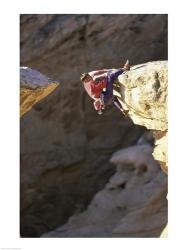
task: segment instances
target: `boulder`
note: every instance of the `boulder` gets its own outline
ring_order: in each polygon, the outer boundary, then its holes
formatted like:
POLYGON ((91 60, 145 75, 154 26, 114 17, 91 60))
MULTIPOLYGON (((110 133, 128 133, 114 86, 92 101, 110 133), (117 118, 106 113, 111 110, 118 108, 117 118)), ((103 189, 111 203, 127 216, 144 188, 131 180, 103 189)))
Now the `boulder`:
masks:
POLYGON ((117 165, 117 171, 110 179, 104 189, 96 194, 85 212, 72 216, 65 225, 63 225, 55 230, 44 234, 42 237, 159 237, 159 236, 167 222, 167 202, 166 198, 167 190, 167 176, 162 172, 152 156, 151 152, 154 149, 148 144, 144 144, 140 145, 136 145, 119 151, 114 154, 111 159, 111 162, 117 165))
POLYGON ((168 125, 167 114, 168 78, 167 61, 156 61, 138 65, 132 67, 130 71, 118 77, 117 89, 115 91, 122 105, 124 110, 128 110, 128 115, 133 121, 136 124, 144 126, 149 130, 151 130, 155 139, 155 146, 153 154, 155 158, 160 164, 161 168, 167 173, 167 135, 168 125))
POLYGON ((48 95, 59 85, 59 83, 53 80, 48 78, 36 70, 31 69, 27 67, 21 67, 20 70, 20 116, 21 116, 30 110, 33 106, 35 104, 48 95))
POLYGON ((131 68, 131 70, 125 74, 119 76, 120 91, 121 97, 120 95, 122 106, 123 104, 124 109, 129 110, 129 115, 135 124, 137 124, 147 127, 145 128, 153 130, 166 131, 168 127, 167 114, 167 94, 168 78, 167 61, 157 61, 155 62, 151 62, 144 64, 137 65, 131 68))

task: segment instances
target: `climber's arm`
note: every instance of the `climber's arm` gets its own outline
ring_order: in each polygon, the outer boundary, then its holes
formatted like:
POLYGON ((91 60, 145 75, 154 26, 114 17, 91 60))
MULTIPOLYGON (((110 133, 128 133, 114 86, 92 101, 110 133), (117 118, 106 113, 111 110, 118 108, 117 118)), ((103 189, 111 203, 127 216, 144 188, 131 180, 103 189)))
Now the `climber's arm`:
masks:
POLYGON ((108 73, 108 83, 106 88, 105 95, 108 95, 106 94, 111 93, 112 95, 113 91, 113 83, 115 79, 116 78, 125 71, 123 70, 125 69, 120 69, 116 70, 113 71, 109 72, 108 73))
POLYGON ((122 69, 115 70, 109 73, 110 74, 110 78, 113 80, 116 78, 126 70, 124 68, 120 68, 122 69))

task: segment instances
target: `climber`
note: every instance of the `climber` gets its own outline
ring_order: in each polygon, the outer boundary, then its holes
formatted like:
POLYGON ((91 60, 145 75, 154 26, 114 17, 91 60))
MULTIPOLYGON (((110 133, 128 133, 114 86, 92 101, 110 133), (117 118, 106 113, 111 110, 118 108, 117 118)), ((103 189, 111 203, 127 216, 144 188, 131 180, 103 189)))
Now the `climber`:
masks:
POLYGON ((113 95, 113 84, 115 79, 120 75, 125 72, 130 70, 130 68, 129 61, 127 60, 123 68, 117 69, 118 70, 110 69, 106 69, 94 71, 92 71, 88 73, 83 73, 80 78, 84 85, 84 87, 90 97, 95 100, 94 103, 95 110, 97 110, 98 114, 102 114, 102 110, 104 110, 106 105, 110 105, 110 104, 114 103, 116 107, 120 109, 123 113, 124 111, 120 103, 116 96, 113 95))

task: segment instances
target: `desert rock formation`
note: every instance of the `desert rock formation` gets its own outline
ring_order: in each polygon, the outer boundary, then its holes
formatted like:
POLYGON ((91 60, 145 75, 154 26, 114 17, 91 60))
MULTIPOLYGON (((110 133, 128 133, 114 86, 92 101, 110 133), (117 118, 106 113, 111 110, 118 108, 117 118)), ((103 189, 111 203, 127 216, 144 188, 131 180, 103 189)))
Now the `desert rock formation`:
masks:
POLYGON ((167 61, 158 61, 156 62, 151 62, 144 64, 137 65, 131 68, 131 70, 125 74, 119 76, 119 87, 118 92, 120 93, 119 96, 122 105, 125 110, 129 110, 128 114, 135 124, 142 125, 151 130, 156 140, 153 154, 155 159, 159 162, 164 172, 167 172, 167 136, 168 124, 167 113, 168 81, 168 74, 167 61))
POLYGON ((27 67, 21 67, 20 70, 20 116, 21 116, 30 110, 33 106, 35 104, 51 93, 59 84, 59 83, 54 81, 54 80, 49 79, 38 71, 31 69, 27 67))
MULTIPOLYGON (((86 94, 79 79, 81 73, 95 69, 121 67, 127 58, 133 66, 155 60, 167 60, 167 15, 82 15, 34 15, 21 15, 20 22, 21 35, 20 39, 21 65, 35 69, 51 79, 55 79, 59 84, 51 93, 35 103, 34 99, 29 103, 24 108, 27 112, 23 113, 20 124, 21 148, 21 237, 40 237, 43 233, 51 231, 67 222, 71 216, 85 211, 96 193, 106 189, 106 185, 115 173, 117 168, 110 161, 111 156, 117 151, 136 145, 142 135, 147 129, 141 126, 134 125, 131 119, 123 116, 115 107, 111 106, 107 108, 102 116, 98 116, 93 107, 93 103, 86 94)), ((166 186, 161 186, 161 201, 158 201, 162 214, 162 220, 166 221, 166 202, 163 197, 166 191, 166 186)), ((136 171, 129 171, 129 179, 131 172, 139 181, 136 171)), ((146 144, 145 136, 140 139, 146 144)), ((162 227, 160 223, 156 235, 162 227)), ((156 136, 161 139, 162 133, 156 136)), ((32 96, 37 90, 33 89, 32 96)), ((155 179, 157 174, 152 173, 155 179)), ((158 216, 156 211, 153 216, 158 216)))
MULTIPOLYGON (((44 234, 43 237, 159 237, 167 222, 167 177, 161 169, 159 165, 154 159, 152 155, 154 147, 153 143, 153 139, 156 133, 167 130, 167 62, 153 62, 142 65, 133 66, 131 71, 118 77, 118 96, 119 96, 125 110, 129 109, 129 115, 135 122, 145 126, 149 129, 154 132, 152 138, 150 132, 146 132, 139 140, 136 145, 115 152, 109 161, 117 165, 117 171, 108 182, 104 189, 95 195, 87 210, 80 214, 72 216, 66 224, 49 233, 44 234), (155 87, 155 81, 158 86, 155 87)), ((160 138, 159 141, 161 150, 167 151, 167 144, 162 145, 160 138)))

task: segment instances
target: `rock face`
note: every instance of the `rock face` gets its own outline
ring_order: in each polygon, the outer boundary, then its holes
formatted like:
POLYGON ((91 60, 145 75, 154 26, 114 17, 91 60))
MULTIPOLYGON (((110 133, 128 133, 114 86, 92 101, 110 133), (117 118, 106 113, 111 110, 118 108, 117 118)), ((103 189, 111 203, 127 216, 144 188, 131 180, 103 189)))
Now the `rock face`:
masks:
MULTIPOLYGON (((63 120, 63 114, 70 114, 66 93, 61 84, 55 91, 38 103, 22 117, 21 124, 21 220, 22 235, 37 236, 49 230, 63 223, 73 214, 79 213, 84 210, 94 194, 103 188, 108 179, 114 172, 113 166, 109 161, 111 154, 121 147, 126 147, 136 142, 140 135, 145 130, 135 126, 119 112, 113 112, 112 107, 107 110, 102 117, 95 114, 93 108, 84 104, 83 109, 81 109, 78 102, 71 106, 72 118, 63 120), (105 121, 105 127, 101 127, 105 121), (78 111, 80 115, 76 117, 78 111), (113 117, 112 121, 109 117, 113 117)), ((120 165, 125 165, 124 170, 120 171, 121 167, 118 168, 118 172, 111 179, 103 191, 99 192, 96 196, 99 200, 94 198, 89 207, 83 214, 74 217, 63 228, 45 235, 45 237, 121 237, 158 237, 167 220, 167 203, 166 199, 167 185, 167 178, 159 169, 152 157, 152 148, 145 143, 146 135, 139 140, 139 145, 119 151, 112 157, 111 162, 120 165), (89 224, 93 224, 92 217, 92 207, 97 208, 94 213, 99 216, 95 227, 89 224), (113 192, 110 186, 117 181, 116 187, 119 193, 113 192), (130 208, 121 213, 117 210, 124 206, 130 208), (123 193, 117 186, 122 185, 123 193), (129 230, 129 224, 135 225, 129 230), (126 188, 127 181, 130 188, 126 188), (110 217, 112 221, 107 224, 110 217), (79 226, 80 221, 85 222, 79 226), (113 218, 114 209, 116 214, 113 218), (153 196, 151 200, 148 195, 153 196), (136 205, 136 212, 133 210, 136 205), (129 171, 129 163, 131 166, 129 171), (102 216, 106 213, 106 217, 102 216)), ((145 71, 143 76, 146 80, 150 71, 145 71)), ((119 78, 120 83, 127 83, 119 78)), ((131 78, 130 71, 127 79, 131 78)), ((139 75, 139 69, 136 74, 139 75)), ((93 217, 95 222, 97 218, 93 217)))
MULTIPOLYGON (((156 139, 155 146, 153 153, 154 159, 158 161, 160 166, 161 166, 162 170, 166 173, 168 173, 168 149, 167 151, 168 145, 168 133, 166 132, 164 133, 163 133, 161 138, 156 139)), ((155 131, 156 137, 158 132, 156 132, 155 131)))
POLYGON ((21 67, 20 72, 20 116, 21 116, 30 110, 33 106, 35 104, 48 95, 60 84, 56 82, 47 78, 47 77, 43 75, 39 72, 35 70, 31 69, 27 67, 21 67))
POLYGON ((164 134, 167 127, 167 108, 166 104, 167 100, 167 62, 154 62, 132 67, 132 71, 122 75, 118 79, 118 94, 124 108, 129 110, 129 116, 137 122, 145 125, 154 132, 152 136, 147 132, 140 138, 137 145, 120 150, 114 153, 110 161, 117 165, 117 172, 112 177, 104 189, 96 194, 86 211, 80 214, 72 216, 66 224, 49 233, 44 234, 43 237, 159 237, 167 222, 167 177, 159 167, 152 155, 154 146, 150 146, 149 144, 153 145, 153 135, 156 139, 156 143, 160 142, 160 146, 163 151, 167 150, 167 144, 163 147, 162 141, 158 136, 161 130, 164 134), (160 87, 155 88, 155 80, 160 87), (149 103, 149 112, 145 107, 149 103))
POLYGON ((158 61, 156 62, 152 62, 145 64, 137 65, 131 68, 131 70, 125 74, 119 76, 119 97, 122 105, 124 109, 129 110, 128 114, 135 124, 142 125, 148 129, 153 131, 153 134, 156 140, 155 144, 155 148, 153 154, 155 158, 160 164, 160 165, 165 172, 167 172, 167 131, 168 127, 167 112, 167 95, 168 78, 167 61, 158 61))
MULTIPOLYGON (((67 221, 70 216, 85 209, 88 204, 95 193, 103 188, 109 177, 115 172, 114 167, 109 161, 111 154, 122 147, 124 147, 134 144, 145 129, 134 125, 130 119, 124 119, 123 115, 113 107, 109 107, 102 116, 97 115, 93 108, 92 103, 85 95, 82 98, 79 91, 73 90, 70 95, 61 83, 51 94, 38 102, 26 113, 22 116, 20 125, 21 133, 21 235, 24 237, 38 237, 43 233, 53 229, 67 221)), ((31 91, 37 91, 36 88, 31 91)))
POLYGON ((131 71, 128 72, 119 76, 121 98, 123 107, 129 110, 129 115, 135 124, 139 124, 153 130, 159 130, 163 131, 167 130, 167 94, 168 78, 167 61, 158 61, 144 64, 137 65, 131 68, 131 71))
POLYGON ((51 232, 44 234, 43 237, 159 237, 160 234, 167 222, 167 202, 166 198, 167 188, 167 178, 163 172, 161 171, 151 154, 153 148, 148 144, 144 144, 142 145, 136 145, 115 153, 111 158, 111 162, 117 164, 117 170, 103 190, 97 193, 86 211, 80 214, 72 216, 65 225, 62 226, 51 232))
MULTIPOLYGON (((109 160, 112 154, 120 149, 135 145, 146 128, 134 125, 132 121, 113 107, 108 107, 102 116, 98 116, 94 110, 92 102, 86 94, 79 80, 80 73, 99 68, 112 68, 121 67, 124 63, 125 59, 129 58, 131 64, 136 64, 154 60, 167 60, 167 15, 22 15, 20 20, 21 26, 21 64, 36 69, 50 77, 56 79, 61 83, 52 93, 33 105, 31 109, 22 116, 20 125, 21 133, 21 233, 22 237, 38 237, 45 232, 52 230, 66 222, 71 215, 84 211, 95 194, 103 188, 115 171, 115 167, 109 160)), ((129 171, 129 179, 132 172, 136 177, 136 173, 129 171)))
POLYGON ((131 65, 142 63, 155 60, 167 60, 167 15, 148 15, 144 14, 136 15, 80 15, 21 15, 21 35, 20 39, 21 43, 21 65, 25 65, 29 67, 34 68, 47 75, 61 81, 70 88, 77 89, 79 77, 81 73, 95 69, 106 68, 112 68, 121 67, 124 63, 126 59, 130 59, 131 65))
MULTIPOLYGON (((154 149, 153 154, 154 159, 158 162, 163 171, 167 174, 168 170, 168 149, 168 138, 167 103, 167 99, 168 91, 167 93, 168 79, 167 62, 151 62, 153 63, 139 65, 131 68, 133 69, 125 75, 119 76, 119 85, 120 85, 118 93, 122 105, 124 109, 129 110, 128 114, 134 122, 136 124, 143 125, 149 129, 152 129, 152 132, 155 138, 155 145, 154 149)), ((160 237, 166 237, 167 233, 167 226, 162 233, 160 237)))

